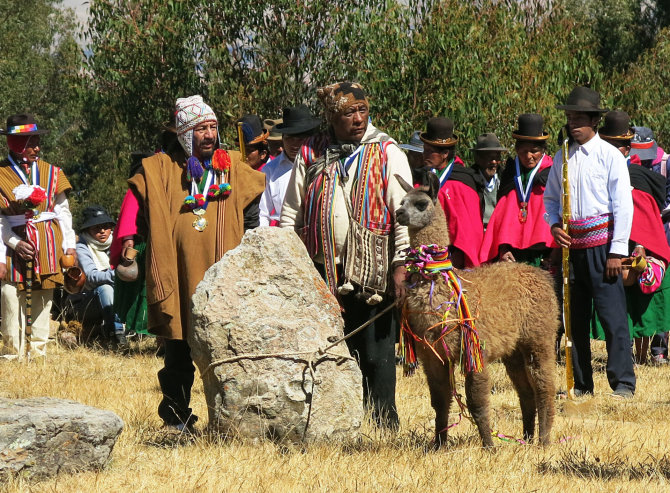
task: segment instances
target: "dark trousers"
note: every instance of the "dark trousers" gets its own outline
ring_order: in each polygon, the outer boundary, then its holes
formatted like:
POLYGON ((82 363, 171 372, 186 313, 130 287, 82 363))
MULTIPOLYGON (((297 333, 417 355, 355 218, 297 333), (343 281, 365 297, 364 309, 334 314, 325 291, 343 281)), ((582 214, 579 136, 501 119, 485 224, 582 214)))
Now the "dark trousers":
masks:
MULTIPOLYGON (((381 426, 396 428, 398 424, 398 417, 395 400, 396 375, 395 370, 395 335, 393 319, 393 309, 380 317, 367 327, 347 340, 347 345, 350 352, 358 361, 363 379, 364 402, 367 408, 371 409, 374 420, 381 426)), ((344 311, 343 316, 345 324, 345 335, 353 331, 392 303, 390 299, 376 305, 371 306, 351 294, 342 297, 341 302, 344 311)))
POLYGON ((651 341, 650 348, 651 346, 651 355, 656 356, 661 355, 667 358, 668 354, 668 331, 663 333, 659 333, 654 335, 651 341))
POLYGON ((571 285, 571 324, 573 343, 573 361, 575 389, 593 393, 594 386, 592 372, 590 340, 592 309, 593 305, 600 318, 605 334, 608 357, 607 362, 607 377, 612 390, 625 389, 635 390, 636 381, 633 366, 631 342, 627 319, 625 295, 621 275, 616 279, 605 279, 605 271, 609 244, 596 247, 569 251, 573 281, 571 285))
MULTIPOLYGON (((361 370, 363 381, 364 401, 367 409, 371 409, 373 418, 378 425, 391 428, 397 428, 399 422, 395 399, 396 374, 395 369, 395 347, 396 337, 393 318, 393 310, 390 310, 367 327, 355 335, 346 340, 349 351, 356 359, 361 370)), ((340 302, 343 309, 344 333, 348 334, 391 304, 394 300, 386 298, 382 303, 370 306, 353 294, 341 296, 340 302)), ((324 276, 324 268, 322 264, 315 263, 317 270, 324 276)))
POLYGON ((195 370, 190 354, 190 349, 187 342, 183 340, 174 340, 166 339, 165 344, 164 367, 157 373, 163 397, 158 409, 158 414, 167 425, 192 424, 197 420, 189 406, 195 370))

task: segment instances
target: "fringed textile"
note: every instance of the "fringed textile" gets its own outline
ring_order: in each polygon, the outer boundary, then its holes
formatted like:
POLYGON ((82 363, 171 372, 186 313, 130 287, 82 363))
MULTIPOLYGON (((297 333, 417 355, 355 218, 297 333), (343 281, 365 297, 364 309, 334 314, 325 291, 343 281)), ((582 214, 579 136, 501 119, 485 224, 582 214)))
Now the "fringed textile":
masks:
POLYGON ((337 293, 338 279, 335 258, 334 218, 336 195, 343 190, 339 185, 340 176, 347 164, 349 176, 355 181, 352 185, 351 198, 354 219, 364 227, 378 234, 389 234, 391 229, 391 217, 386 200, 385 192, 387 188, 386 157, 386 148, 390 142, 362 144, 356 152, 342 156, 337 149, 328 150, 328 141, 321 136, 310 140, 301 148, 302 157, 308 170, 326 155, 328 162, 322 162, 322 169, 316 171, 316 176, 308 182, 305 199, 304 224, 308 225, 304 239, 309 255, 313 258, 318 252, 323 252, 326 275, 326 283, 333 294, 337 293))
MULTIPOLYGON (((431 307, 442 320, 433 327, 441 327, 441 331, 438 341, 442 342, 447 358, 451 358, 448 348, 444 339, 447 334, 459 328, 461 333, 460 342, 461 347, 460 364, 461 369, 464 373, 479 372, 483 369, 483 360, 481 344, 475 325, 475 319, 471 312, 459 278, 454 271, 447 248, 441 248, 436 245, 422 245, 417 249, 409 249, 405 265, 409 273, 420 274, 423 278, 431 281, 430 300, 431 307), (433 307, 433 295, 435 283, 440 276, 452 290, 450 299, 437 307, 433 307), (457 318, 449 319, 452 304, 457 306, 457 318)), ((407 322, 406 311, 403 311, 403 324, 409 328, 407 322)))

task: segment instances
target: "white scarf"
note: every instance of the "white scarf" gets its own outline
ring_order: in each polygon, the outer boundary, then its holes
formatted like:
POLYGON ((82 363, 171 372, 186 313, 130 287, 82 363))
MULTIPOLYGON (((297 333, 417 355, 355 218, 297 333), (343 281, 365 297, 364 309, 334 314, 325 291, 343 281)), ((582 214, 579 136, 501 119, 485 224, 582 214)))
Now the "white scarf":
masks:
POLYGON ((110 269, 110 264, 108 252, 112 242, 113 237, 112 233, 104 243, 102 243, 97 240, 86 232, 82 232, 80 236, 85 240, 90 251, 97 269, 101 271, 110 269))

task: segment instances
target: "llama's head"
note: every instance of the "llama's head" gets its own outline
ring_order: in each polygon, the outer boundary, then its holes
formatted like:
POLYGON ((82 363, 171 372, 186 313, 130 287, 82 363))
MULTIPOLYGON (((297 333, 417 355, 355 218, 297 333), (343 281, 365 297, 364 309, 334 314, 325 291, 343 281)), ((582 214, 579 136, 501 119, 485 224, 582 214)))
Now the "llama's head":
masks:
POLYGON ((401 201, 401 207, 396 210, 396 219, 399 224, 406 226, 411 230, 416 230, 421 229, 429 225, 432 221, 437 207, 441 207, 437 202, 437 198, 440 187, 439 179, 435 173, 430 172, 425 174, 424 182, 425 184, 416 188, 409 184, 400 176, 396 174, 396 178, 407 194, 401 201))

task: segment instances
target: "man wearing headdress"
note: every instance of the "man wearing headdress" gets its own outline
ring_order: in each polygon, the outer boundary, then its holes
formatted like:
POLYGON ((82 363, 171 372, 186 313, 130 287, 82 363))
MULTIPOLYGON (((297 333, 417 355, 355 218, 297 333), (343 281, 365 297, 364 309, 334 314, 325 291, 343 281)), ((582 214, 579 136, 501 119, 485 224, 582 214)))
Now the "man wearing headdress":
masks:
MULTIPOLYGON (((349 333, 392 303, 392 298, 403 295, 405 274, 403 250, 409 246, 408 229, 395 223, 395 213, 405 193, 393 175, 398 174, 409 183, 413 179, 406 157, 395 141, 369 123, 369 101, 363 88, 357 83, 341 82, 318 89, 317 94, 324 107, 328 130, 311 138, 300 148, 288 185, 281 216, 281 226, 294 228, 302 237, 312 258, 324 277, 329 288, 338 298, 343 309, 345 333, 349 333), (381 284, 361 286, 347 278, 349 270, 357 259, 365 266, 373 265, 383 278, 382 283, 392 278, 391 294, 384 293, 381 284), (383 238, 388 248, 378 254, 346 238, 352 227, 366 239, 372 235, 383 238), (345 244, 356 251, 343 255, 345 244)), ((364 399, 378 425, 395 428, 399 425, 395 401, 395 335, 392 329, 392 317, 389 311, 364 330, 347 340, 348 348, 358 360, 363 376, 364 399)))
POLYGON ((0 164, 0 212, 2 220, 2 240, 7 247, 6 264, 7 270, 2 287, 2 331, 4 344, 3 351, 9 359, 23 356, 25 343, 22 322, 25 318, 26 294, 26 261, 31 260, 33 281, 31 298, 32 318, 31 355, 44 356, 49 333, 49 322, 54 288, 63 285, 63 276, 59 262, 64 252, 76 258, 76 242, 72 224, 72 219, 66 194, 71 190, 71 186, 62 170, 40 159, 40 136, 47 132, 39 128, 33 115, 19 114, 8 117, 7 128, 0 133, 7 136, 9 154, 0 164))
POLYGON ((181 147, 167 153, 161 152, 142 160, 142 167, 128 182, 139 203, 140 215, 145 220, 147 301, 149 331, 166 339, 164 368, 157 375, 164 396, 157 411, 167 426, 191 428, 196 419, 189 407, 194 368, 186 336, 191 330, 191 298, 198 283, 202 280, 207 269, 221 258, 225 252, 239 245, 245 230, 245 224, 258 223, 258 217, 248 218, 245 213, 258 199, 264 188, 264 175, 242 162, 239 152, 219 149, 217 118, 212 109, 198 95, 176 100, 176 135, 181 147))
POLYGON ((574 278, 570 288, 570 303, 573 350, 574 387, 576 396, 594 393, 590 340, 592 305, 603 323, 608 350, 607 377, 615 398, 633 398, 636 383, 626 311, 626 304, 622 278, 622 258, 628 256, 628 244, 633 216, 633 203, 626 160, 618 150, 599 137, 597 130, 602 114, 609 111, 600 107, 600 94, 590 88, 577 87, 569 94, 566 104, 556 106, 565 112, 569 139, 568 174, 570 205, 570 217, 567 231, 563 231, 562 212, 563 149, 557 152, 549 174, 544 195, 547 222, 558 246, 570 249, 571 274, 574 278))
POLYGON ((444 210, 448 225, 451 243, 449 250, 454 267, 459 268, 471 267, 479 265, 479 253, 484 231, 482 218, 484 209, 484 180, 481 174, 473 169, 465 166, 461 158, 456 155, 456 146, 459 138, 454 135, 454 123, 451 119, 443 117, 434 117, 427 120, 426 131, 419 135, 424 144, 423 151, 424 164, 435 172, 440 180, 440 189, 438 199, 444 210))

